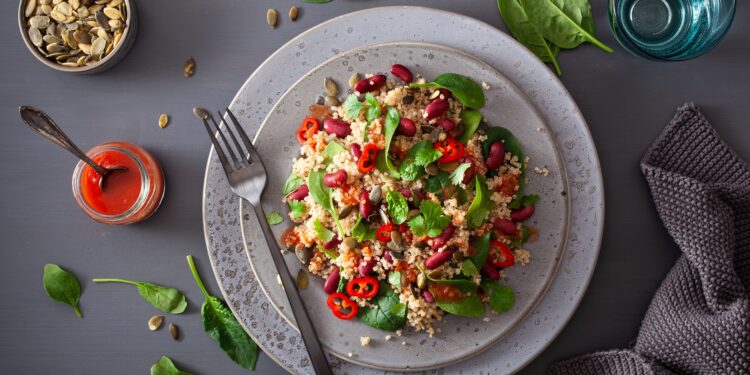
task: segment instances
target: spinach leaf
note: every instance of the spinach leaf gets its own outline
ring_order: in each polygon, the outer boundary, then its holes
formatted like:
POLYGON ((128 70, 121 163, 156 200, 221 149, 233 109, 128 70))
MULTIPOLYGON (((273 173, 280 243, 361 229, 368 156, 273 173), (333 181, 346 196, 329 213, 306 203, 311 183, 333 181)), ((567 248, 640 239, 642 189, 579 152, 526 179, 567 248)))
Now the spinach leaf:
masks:
POLYGON ((442 232, 451 222, 451 217, 443 214, 442 206, 430 200, 425 200, 420 203, 420 210, 422 214, 414 217, 407 222, 410 228, 415 235, 420 236, 428 235, 430 237, 438 237, 442 232))
POLYGON ((110 278, 94 278, 92 281, 96 283, 123 283, 135 286, 142 298, 156 308, 167 313, 178 314, 184 312, 187 306, 187 302, 183 293, 176 289, 148 282, 141 282, 124 279, 110 278))
POLYGON ((281 223, 285 220, 284 219, 282 215, 275 211, 270 211, 266 216, 267 222, 271 225, 276 225, 281 223))
POLYGON ((303 179, 291 173, 283 186, 282 191, 283 196, 286 196, 293 192, 300 186, 304 183, 303 179))
POLYGON ((472 294, 464 297, 458 300, 442 300, 436 299, 436 305, 448 313, 459 316, 470 317, 478 317, 483 315, 485 311, 484 304, 479 296, 472 294))
POLYGON ((449 176, 451 183, 457 186, 464 182, 463 181, 465 174, 466 170, 471 166, 471 163, 462 163, 452 172, 451 172, 449 176))
POLYGON ((513 210, 528 206, 534 204, 538 202, 540 198, 538 195, 523 195, 512 201, 507 207, 513 210))
POLYGON ((388 157, 392 139, 400 121, 400 115, 397 109, 396 109, 388 105, 387 109, 385 123, 384 127, 385 143, 385 148, 383 152, 386 167, 390 174, 396 176, 399 174, 398 169, 393 166, 389 157, 388 157))
POLYGON ((339 221, 338 215, 334 206, 330 188, 324 184, 323 180, 325 171, 320 170, 309 172, 308 181, 309 194, 313 197, 314 201, 320 205, 330 213, 334 220, 342 239, 344 236, 344 231, 339 221))
POLYGON ((485 104, 485 97, 481 86, 468 77, 454 73, 443 73, 436 77, 434 81, 426 84, 411 84, 412 87, 436 87, 448 90, 467 107, 477 109, 482 108, 485 104))
POLYGON ((79 318, 82 316, 80 311, 79 304, 81 293, 80 284, 77 278, 71 273, 64 270, 56 264, 46 264, 44 268, 43 277, 43 286, 46 294, 53 300, 67 304, 72 307, 79 318))
POLYGON ((489 254, 491 232, 487 232, 482 237, 476 238, 472 244, 476 251, 475 255, 471 257, 475 265, 479 270, 483 267, 486 261, 489 254))
POLYGON ((458 140, 462 143, 467 143, 474 134, 478 128, 480 124, 482 117, 480 112, 476 110, 467 109, 462 111, 460 117, 461 117, 461 121, 464 125, 464 132, 458 140))
POLYGON ((450 174, 441 170, 437 175, 430 177, 427 181, 425 185, 425 189, 429 192, 437 193, 450 184, 450 174))
POLYGON ((359 101, 357 95, 352 94, 348 96, 343 105, 344 110, 346 119, 350 120, 354 120, 358 118, 361 110, 365 109, 365 104, 359 101))
POLYGON ((171 360, 171 359, 166 356, 162 356, 155 364, 151 366, 150 371, 150 375, 192 375, 192 373, 182 371, 177 368, 171 360))
POLYGON ((574 48, 587 41, 610 53, 612 49, 601 42, 594 37, 594 20, 592 15, 591 6, 587 0, 520 0, 522 7, 537 31, 554 44, 562 48, 574 48))
MULTIPOLYGON (((342 294, 345 290, 348 282, 348 280, 346 279, 342 276, 339 277, 339 282, 337 286, 337 292, 342 292, 342 294)), ((342 275, 343 273, 343 268, 339 267, 339 275, 342 275)))
POLYGON ((406 220, 409 209, 407 201, 403 194, 399 192, 395 191, 389 191, 386 195, 387 209, 389 215, 395 224, 403 224, 406 220))
POLYGON ((372 240, 376 238, 376 229, 369 226, 366 221, 365 222, 361 216, 359 216, 352 229, 352 236, 359 242, 368 241, 372 240))
POLYGON ((428 279, 433 282, 445 285, 453 286, 457 288, 461 291, 467 293, 473 293, 478 289, 478 285, 471 281, 467 279, 458 278, 450 279, 437 279, 430 277, 428 273, 423 272, 428 279))
POLYGON ((290 200, 287 202, 291 210, 291 214, 293 218, 298 218, 302 217, 305 213, 307 209, 307 208, 303 201, 298 201, 290 200))
POLYGON ((496 282, 487 280, 483 280, 481 284, 482 289, 489 297, 489 305, 494 312, 505 312, 511 309, 515 301, 514 291, 510 287, 501 285, 496 282))
POLYGON ((482 225, 493 208, 493 204, 490 198, 490 193, 485 178, 481 176, 475 176, 475 186, 476 184, 475 196, 466 214, 466 218, 469 228, 477 228, 482 225))
POLYGON ((347 150, 340 144, 336 142, 329 142, 321 154, 324 158, 324 164, 329 165, 332 161, 334 156, 340 153, 347 152, 347 150))
POLYGON ((395 331, 402 328, 406 325, 406 309, 400 307, 393 307, 400 304, 398 294, 397 296, 387 283, 381 280, 380 284, 378 294, 372 301, 373 307, 367 306, 359 309, 359 317, 362 322, 375 328, 387 331, 395 331))
POLYGON ((388 275, 387 279, 389 284, 395 288, 396 290, 401 291, 402 286, 401 283, 401 273, 398 271, 393 271, 388 274, 388 275))
POLYGON ((424 167, 440 158, 443 154, 434 148, 432 143, 427 140, 419 142, 412 146, 405 156, 400 166, 399 171, 401 175, 401 179, 408 181, 413 181, 421 177, 425 174, 424 167))
POLYGON ((403 303, 398 303, 396 304, 391 306, 390 309, 390 313, 397 316, 406 315, 407 309, 407 305, 403 303))
POLYGON ((243 328, 233 315, 231 311, 225 303, 220 299, 214 296, 209 295, 202 281, 199 276, 191 255, 187 255, 187 261, 194 278, 206 299, 202 306, 201 313, 203 319, 204 329, 211 338, 218 342, 221 347, 233 361, 245 369, 254 370, 258 357, 258 347, 247 334, 243 328))
POLYGON ((317 247, 318 250, 322 252, 328 257, 331 259, 335 259, 338 258, 339 255, 335 252, 331 250, 327 249, 325 249, 322 245, 318 244, 317 247))
POLYGON ((335 233, 327 229, 318 219, 314 219, 313 224, 314 229, 319 240, 324 243, 331 241, 335 237, 335 233))
POLYGON ((477 275, 479 272, 476 266, 471 259, 465 259, 462 263, 461 268, 463 275, 469 277, 477 275))
POLYGON ((497 141, 503 141, 505 152, 509 152, 513 155, 516 156, 520 164, 519 187, 518 194, 520 194, 525 186, 525 173, 526 165, 524 152, 518 139, 508 129, 501 127, 489 127, 486 132, 486 140, 482 142, 483 155, 486 160, 492 144, 497 141))
POLYGON ((524 9, 518 0, 498 0, 497 3, 501 15, 512 35, 545 63, 552 63, 558 76, 561 76, 561 71, 556 58, 560 48, 547 41, 544 37, 534 26, 530 20, 524 9))

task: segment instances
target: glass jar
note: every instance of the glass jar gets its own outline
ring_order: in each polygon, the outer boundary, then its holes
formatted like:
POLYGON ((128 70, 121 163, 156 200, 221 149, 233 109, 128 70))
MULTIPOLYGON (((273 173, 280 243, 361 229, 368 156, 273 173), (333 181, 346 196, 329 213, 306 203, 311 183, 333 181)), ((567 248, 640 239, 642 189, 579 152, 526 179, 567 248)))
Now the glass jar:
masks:
POLYGON ((86 214, 94 220, 104 224, 121 225, 136 223, 145 220, 157 210, 163 198, 165 190, 165 182, 162 170, 158 162, 149 152, 138 146, 124 142, 114 141, 101 144, 88 151, 87 155, 96 163, 108 169, 123 167, 127 168, 109 172, 103 182, 103 189, 98 186, 101 178, 89 165, 82 161, 77 164, 72 177, 73 193, 77 203, 86 214))

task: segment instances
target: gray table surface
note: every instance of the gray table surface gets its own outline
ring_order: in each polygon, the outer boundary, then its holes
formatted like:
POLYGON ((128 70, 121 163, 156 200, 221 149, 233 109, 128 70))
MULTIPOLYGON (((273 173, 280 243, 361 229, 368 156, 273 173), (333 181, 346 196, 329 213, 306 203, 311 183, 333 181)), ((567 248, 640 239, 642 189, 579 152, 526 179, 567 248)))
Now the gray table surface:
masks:
MULTIPOLYGON (((189 274, 184 255, 192 253, 211 292, 219 293, 208 263, 201 223, 202 183, 209 142, 190 110, 195 104, 215 109, 226 105, 253 70, 277 48, 301 32, 331 17, 362 8, 405 3, 401 1, 334 1, 323 6, 287 0, 215 1, 182 0, 138 1, 141 27, 136 44, 125 60, 109 72, 94 76, 73 76, 54 72, 35 61, 21 42, 15 21, 17 1, 0 1, 0 44, 5 50, 0 56, 0 197, 0 237, 2 241, 0 263, 0 372, 7 374, 143 374, 163 354, 170 356, 183 368, 197 374, 244 374, 203 331, 198 309, 203 297, 189 274), (110 227, 90 221, 75 204, 70 191, 70 177, 75 160, 24 127, 16 109, 23 104, 36 105, 48 111, 84 150, 112 138, 133 142, 153 152, 161 162, 169 182, 162 208, 146 223, 126 227, 110 227), (183 315, 166 317, 181 327, 183 337, 175 343, 165 331, 149 332, 145 322, 156 311, 125 285, 93 285, 91 277, 121 277, 158 282, 184 290, 191 305, 183 315), (83 282, 82 319, 77 319, 70 308, 47 299, 41 285, 43 264, 53 262, 75 272, 83 282), (278 28, 271 31, 265 23, 265 11, 273 5, 283 17, 278 28), (197 60, 197 74, 189 80, 182 77, 182 64, 189 55, 197 60), (299 19, 292 24, 285 16, 291 4, 302 7, 299 19), (155 124, 160 113, 171 114, 171 124, 164 131, 155 124)), ((673 114, 676 107, 686 101, 698 102, 719 132, 744 160, 750 160, 750 75, 747 62, 750 58, 750 8, 740 7, 733 27, 722 44, 706 56, 684 63, 657 63, 634 58, 618 47, 607 27, 606 0, 593 0, 600 39, 617 49, 610 56, 589 45, 561 55, 564 83, 578 103, 591 128, 602 163, 606 195, 606 223, 600 259, 583 302, 560 336, 522 374, 542 374, 553 361, 594 350, 624 347, 634 338, 650 298, 679 253, 660 223, 639 169, 640 157, 673 114)), ((456 11, 504 28, 493 1, 432 0, 407 2, 456 11)), ((256 370, 264 375, 285 372, 266 356, 261 356, 256 370)))

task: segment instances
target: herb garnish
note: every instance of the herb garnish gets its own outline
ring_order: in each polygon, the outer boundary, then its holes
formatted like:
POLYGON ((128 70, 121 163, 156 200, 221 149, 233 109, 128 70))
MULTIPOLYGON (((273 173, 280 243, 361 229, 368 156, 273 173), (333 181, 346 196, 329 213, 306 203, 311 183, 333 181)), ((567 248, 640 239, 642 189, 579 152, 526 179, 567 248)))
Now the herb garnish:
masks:
POLYGON ((282 215, 275 211, 270 211, 266 216, 266 218, 267 222, 271 225, 276 225, 281 223, 285 220, 284 219, 282 215))
POLYGON ((150 371, 150 375, 192 375, 192 373, 187 372, 179 370, 174 364, 168 356, 162 356, 155 364, 151 366, 150 371))
POLYGON ((305 213, 307 209, 306 205, 301 201, 290 200, 287 202, 290 208, 292 217, 296 219, 301 218, 305 213))
POLYGON ((385 281, 381 281, 378 294, 371 302, 373 306, 367 306, 360 308, 359 317, 362 322, 378 329, 389 331, 395 331, 402 328, 406 325, 406 306, 399 302, 399 298, 385 281))
POLYGON ((433 238, 439 236, 442 232, 451 222, 451 217, 447 215, 443 214, 442 206, 430 200, 425 200, 420 203, 420 207, 421 215, 415 216, 407 222, 414 235, 418 236, 422 236, 426 235, 433 238))
POLYGON ((344 238, 344 231, 339 221, 338 215, 335 209, 332 196, 331 188, 330 188, 323 183, 324 171, 319 170, 310 172, 308 178, 308 184, 309 192, 313 199, 326 210, 327 210, 334 220, 338 229, 341 238, 344 238))
POLYGON ((300 186, 304 183, 303 179, 291 173, 282 188, 282 196, 286 196, 295 191, 300 186))
POLYGON ((466 218, 469 228, 477 228, 482 225, 493 208, 493 204, 490 198, 490 193, 485 178, 481 176, 475 176, 475 183, 476 187, 475 192, 475 196, 466 214, 466 218))
POLYGON ((461 121, 464 125, 464 131, 462 135, 457 139, 462 143, 467 143, 479 127, 482 117, 481 113, 479 111, 470 109, 466 109, 461 112, 461 121))
POLYGON ((442 153, 434 148, 432 143, 427 140, 423 140, 412 146, 403 159, 399 168, 400 176, 402 180, 409 181, 414 181, 421 177, 425 174, 424 167, 429 164, 434 162, 442 156, 442 153))
POLYGON ((319 240, 324 243, 331 241, 335 237, 335 233, 327 229, 318 219, 314 219, 313 224, 314 229, 319 240))
POLYGON ((412 83, 410 87, 434 87, 446 89, 450 92, 467 107, 477 109, 482 108, 485 104, 485 97, 481 86, 468 77, 454 73, 443 73, 436 77, 433 82, 422 84, 412 83))
POLYGON ((79 318, 82 317, 79 306, 79 302, 81 294, 80 284, 77 278, 71 273, 64 270, 56 264, 46 264, 44 268, 43 279, 43 286, 46 294, 53 300, 67 304, 72 307, 79 318))
POLYGON ((385 149, 382 154, 384 155, 385 163, 388 173, 397 178, 399 174, 398 169, 395 168, 391 162, 390 158, 388 157, 392 139, 400 121, 400 115, 397 109, 390 106, 387 107, 384 129, 385 141, 385 149))
POLYGON ((258 347, 247 334, 225 303, 220 299, 214 296, 209 295, 202 281, 199 276, 191 255, 187 255, 187 261, 194 278, 206 299, 202 306, 201 313, 203 319, 204 329, 211 338, 218 342, 220 346, 234 362, 246 369, 254 370, 258 357, 258 347))
POLYGON ((94 278, 92 281, 96 283, 122 283, 135 286, 142 298, 156 308, 167 313, 178 314, 184 312, 187 306, 187 302, 183 293, 176 289, 148 282, 130 281, 132 280, 113 278, 94 278))
POLYGON ((376 229, 368 225, 366 221, 360 216, 355 223, 354 227, 352 229, 352 236, 359 242, 361 242, 376 239, 376 229))
POLYGON ((327 165, 331 163, 333 159, 333 157, 341 153, 346 152, 346 150, 343 146, 336 142, 329 142, 324 150, 321 154, 324 158, 324 164, 327 165))
POLYGON ((515 300, 515 296, 513 291, 510 287, 501 285, 496 282, 486 280, 481 281, 481 288, 489 297, 489 304, 492 310, 498 313, 508 311, 513 305, 515 300))
POLYGON ((395 191, 390 191, 386 194, 386 198, 388 214, 395 224, 403 224, 406 220, 409 209, 407 201, 403 194, 399 192, 395 191))
POLYGON ((449 177, 452 184, 457 186, 463 183, 464 178, 466 170, 471 166, 471 163, 462 163, 452 172, 450 173, 449 177))

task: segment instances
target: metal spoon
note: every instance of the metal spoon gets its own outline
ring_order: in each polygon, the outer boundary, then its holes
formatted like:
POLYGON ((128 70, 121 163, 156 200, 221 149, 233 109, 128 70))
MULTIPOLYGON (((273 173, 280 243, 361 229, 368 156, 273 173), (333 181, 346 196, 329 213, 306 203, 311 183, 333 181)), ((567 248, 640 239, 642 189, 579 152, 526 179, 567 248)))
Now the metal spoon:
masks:
POLYGON ((106 168, 96 163, 92 160, 74 144, 49 115, 37 108, 29 106, 20 106, 19 111, 22 119, 30 128, 49 140, 67 150, 86 163, 94 169, 102 177, 99 181, 99 187, 104 190, 103 180, 106 175, 114 171, 125 170, 128 168, 122 167, 106 168))

